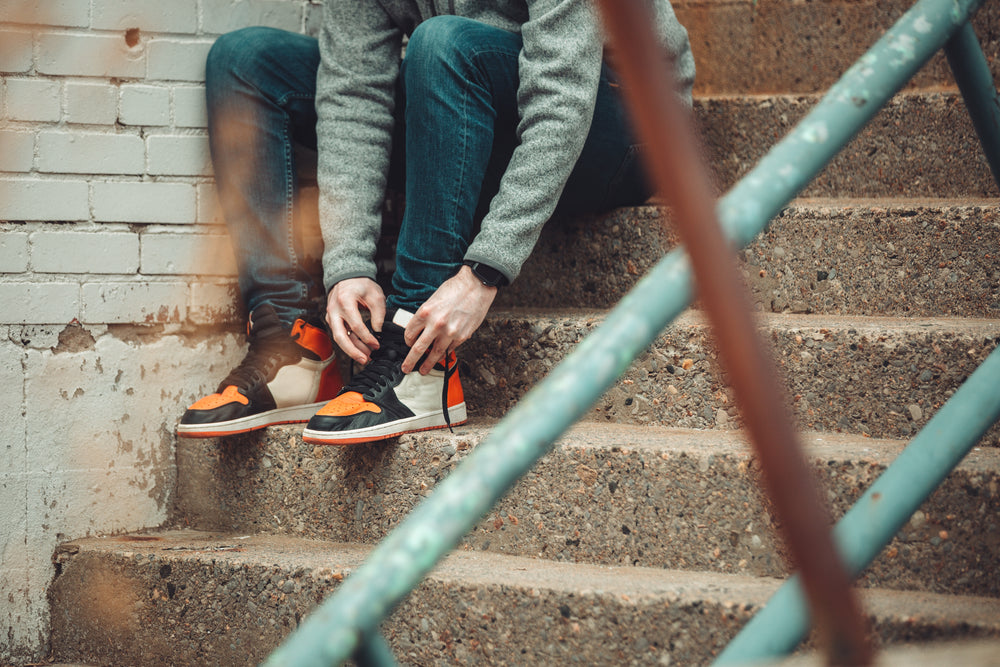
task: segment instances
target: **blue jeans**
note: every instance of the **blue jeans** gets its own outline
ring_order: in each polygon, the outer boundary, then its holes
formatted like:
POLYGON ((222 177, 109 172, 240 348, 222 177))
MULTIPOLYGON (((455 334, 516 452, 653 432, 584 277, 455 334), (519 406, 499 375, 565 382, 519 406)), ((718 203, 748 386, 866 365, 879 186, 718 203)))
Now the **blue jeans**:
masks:
MULTIPOLYGON (((396 248, 396 267, 387 306, 414 311, 446 280, 456 273, 516 146, 519 35, 459 17, 439 16, 421 23, 411 36, 399 75, 396 131, 389 186, 404 191, 406 204, 396 248), (466 142, 452 141, 457 131, 465 133, 466 142)), ((292 228, 292 213, 298 190, 293 144, 316 148, 315 77, 319 62, 318 44, 313 38, 268 28, 249 28, 219 37, 209 54, 206 77, 210 143, 220 200, 238 258, 240 288, 248 311, 266 303, 273 306, 282 320, 289 323, 308 312, 310 300, 323 291, 302 265, 292 228)), ((613 72, 603 69, 593 122, 582 153, 561 196, 556 216, 599 212, 644 201, 649 194, 613 72)))

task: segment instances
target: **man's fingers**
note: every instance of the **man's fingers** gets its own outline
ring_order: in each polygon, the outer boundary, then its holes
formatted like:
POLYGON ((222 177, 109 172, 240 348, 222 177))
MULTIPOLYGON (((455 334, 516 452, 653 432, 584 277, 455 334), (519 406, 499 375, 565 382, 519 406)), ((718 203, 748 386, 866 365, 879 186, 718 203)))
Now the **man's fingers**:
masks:
POLYGON ((410 351, 404 360, 401 366, 401 370, 405 373, 409 373, 415 368, 417 363, 423 355, 427 348, 427 343, 423 341, 421 336, 411 347, 410 351))
POLYGON ((365 323, 361 310, 368 310, 371 315, 373 325, 376 331, 381 329, 385 314, 385 301, 381 288, 373 280, 366 278, 351 278, 337 283, 331 290, 328 297, 327 321, 338 345, 354 360, 366 363, 370 355, 370 351, 379 348, 378 341, 365 323))
POLYGON ((368 362, 370 354, 370 348, 366 345, 344 326, 343 321, 336 317, 331 324, 331 330, 334 340, 341 349, 351 358, 360 364, 364 364, 368 362))
POLYGON ((344 297, 339 302, 340 317, 343 321, 346 327, 345 335, 353 333, 363 340, 367 337, 371 335, 364 323, 358 304, 352 297, 344 297))
POLYGON ((439 348, 437 344, 435 345, 428 354, 424 362, 421 366, 419 370, 420 373, 425 375, 431 371, 437 363, 443 359, 447 351, 446 347, 439 348))
POLYGON ((411 348, 416 345, 419 338, 424 331, 426 326, 425 318, 420 309, 411 317, 404 330, 404 340, 411 348))
POLYGON ((431 371, 437 363, 443 359, 448 350, 452 348, 454 342, 451 338, 437 337, 432 336, 429 329, 425 329, 422 334, 412 346, 401 367, 404 373, 412 372, 425 354, 427 354, 419 368, 419 372, 425 375, 431 371))
POLYGON ((372 329, 377 332, 381 332, 383 327, 386 313, 385 300, 379 294, 378 297, 373 300, 369 301, 369 309, 371 320, 372 329))

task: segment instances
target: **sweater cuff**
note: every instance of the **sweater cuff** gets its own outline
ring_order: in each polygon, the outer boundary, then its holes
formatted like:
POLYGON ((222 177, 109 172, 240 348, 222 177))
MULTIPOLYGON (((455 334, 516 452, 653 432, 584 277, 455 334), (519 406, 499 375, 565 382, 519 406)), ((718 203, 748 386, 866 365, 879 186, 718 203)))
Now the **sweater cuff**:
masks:
POLYGON ((324 283, 327 293, 338 283, 344 280, 361 277, 370 279, 376 281, 374 271, 358 270, 349 270, 336 273, 324 272, 324 283))

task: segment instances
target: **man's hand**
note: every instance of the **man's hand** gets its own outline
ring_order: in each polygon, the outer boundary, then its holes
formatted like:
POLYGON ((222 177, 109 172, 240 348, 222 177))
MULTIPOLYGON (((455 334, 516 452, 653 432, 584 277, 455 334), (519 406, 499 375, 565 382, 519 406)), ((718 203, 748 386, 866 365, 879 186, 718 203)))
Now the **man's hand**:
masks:
POLYGON ((468 266, 462 266, 459 273, 443 283, 431 297, 417 311, 405 329, 405 339, 411 350, 401 366, 404 373, 411 372, 425 352, 431 350, 427 358, 418 370, 422 375, 430 372, 435 364, 448 352, 454 350, 468 339, 478 329, 497 293, 497 288, 483 285, 468 266))
POLYGON ((337 283, 329 292, 326 319, 336 343, 347 355, 360 364, 365 364, 369 361, 371 352, 379 347, 378 342, 365 324, 361 314, 361 308, 368 310, 371 317, 371 328, 376 331, 381 331, 386 313, 386 304, 383 292, 376 282, 368 278, 360 277, 343 280, 337 283))

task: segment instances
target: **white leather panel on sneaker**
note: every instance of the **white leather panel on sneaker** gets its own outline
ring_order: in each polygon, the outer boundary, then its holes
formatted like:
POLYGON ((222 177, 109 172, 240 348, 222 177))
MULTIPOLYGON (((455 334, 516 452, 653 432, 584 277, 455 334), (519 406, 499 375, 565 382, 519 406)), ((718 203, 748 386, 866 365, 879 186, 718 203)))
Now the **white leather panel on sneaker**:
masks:
POLYGON ((267 386, 270 391, 278 408, 312 403, 316 401, 323 370, 336 358, 332 356, 323 362, 303 358, 297 364, 281 367, 275 377, 267 386))
POLYGON ((416 415, 420 415, 435 411, 442 412, 442 391, 444 379, 443 371, 433 370, 426 375, 422 375, 416 370, 404 376, 394 390, 397 398, 416 415))
POLYGON ((414 316, 414 314, 399 308, 392 318, 392 322, 405 329, 409 322, 414 316))

